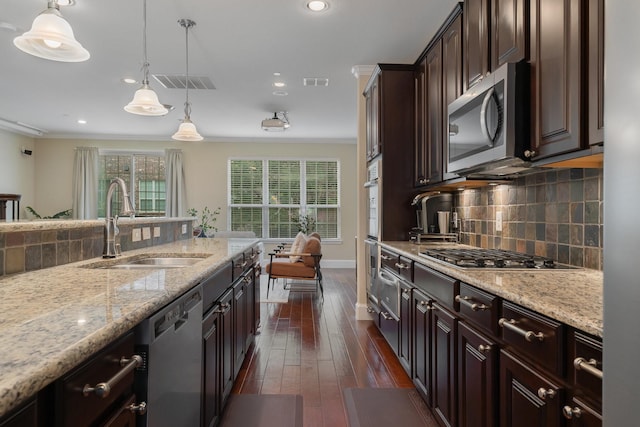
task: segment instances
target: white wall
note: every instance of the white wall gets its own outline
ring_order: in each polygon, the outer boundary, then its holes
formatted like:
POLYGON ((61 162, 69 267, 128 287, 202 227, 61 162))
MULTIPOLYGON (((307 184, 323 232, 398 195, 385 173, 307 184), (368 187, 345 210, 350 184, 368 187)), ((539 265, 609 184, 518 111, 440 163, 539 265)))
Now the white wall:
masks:
POLYGON ((74 148, 80 146, 92 146, 104 148, 157 150, 167 148, 179 148, 183 150, 187 188, 188 206, 201 210, 205 205, 214 210, 218 206, 223 208, 216 226, 221 230, 227 229, 227 217, 226 210, 227 202, 227 162, 230 157, 277 158, 287 157, 296 158, 338 158, 341 163, 342 244, 328 244, 323 246, 323 259, 334 260, 355 260, 355 252, 357 179, 356 168, 356 144, 245 142, 221 143, 204 142, 190 143, 135 141, 78 140, 39 139, 36 144, 37 160, 36 164, 37 170, 36 177, 37 211, 51 214, 71 207, 71 192, 74 148))
MULTIPOLYGON (((30 150, 34 150, 34 142, 33 138, 12 133, 4 130, 0 130, 0 193, 5 194, 19 194, 23 197, 20 202, 21 211, 19 217, 24 218, 24 206, 34 206, 36 197, 35 190, 35 166, 37 155, 36 151, 30 156, 21 153, 21 148, 23 147, 30 150)), ((7 218, 11 218, 11 203, 8 203, 7 210, 7 218)))

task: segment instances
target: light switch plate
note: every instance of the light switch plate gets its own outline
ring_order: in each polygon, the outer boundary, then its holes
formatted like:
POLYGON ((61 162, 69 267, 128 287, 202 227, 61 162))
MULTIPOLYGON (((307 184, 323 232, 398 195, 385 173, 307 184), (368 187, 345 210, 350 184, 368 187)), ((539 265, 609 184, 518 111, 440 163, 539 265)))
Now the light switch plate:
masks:
POLYGON ((159 238, 161 235, 160 227, 154 227, 154 231, 153 234, 154 238, 159 238))
POLYGON ((496 231, 502 231, 503 222, 502 213, 501 211, 496 211, 496 231))
POLYGON ((186 234, 187 232, 187 224, 182 224, 181 234, 182 232, 182 234, 186 234))
POLYGON ((144 227, 142 230, 142 236, 143 240, 147 240, 151 238, 151 232, 150 227, 144 227))
POLYGON ((139 228, 134 228, 132 231, 132 242, 137 242, 141 240, 141 229, 139 228))

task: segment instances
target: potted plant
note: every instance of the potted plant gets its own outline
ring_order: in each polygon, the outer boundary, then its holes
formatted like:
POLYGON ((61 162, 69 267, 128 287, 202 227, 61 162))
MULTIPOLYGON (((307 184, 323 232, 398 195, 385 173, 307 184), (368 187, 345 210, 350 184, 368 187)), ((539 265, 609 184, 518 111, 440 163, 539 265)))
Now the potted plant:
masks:
MULTIPOLYGON (((221 208, 219 207, 212 211, 205 205, 199 217, 199 224, 194 227, 193 232, 194 236, 199 237, 212 237, 212 233, 218 231, 218 228, 214 225, 217 220, 217 216, 220 214, 221 208)), ((194 208, 190 208, 187 212, 190 216, 198 217, 198 210, 194 208)))
POLYGON ((313 216, 306 214, 308 215, 299 215, 296 217, 292 217, 293 221, 297 223, 298 230, 304 233, 304 234, 308 234, 316 230, 316 221, 313 216))

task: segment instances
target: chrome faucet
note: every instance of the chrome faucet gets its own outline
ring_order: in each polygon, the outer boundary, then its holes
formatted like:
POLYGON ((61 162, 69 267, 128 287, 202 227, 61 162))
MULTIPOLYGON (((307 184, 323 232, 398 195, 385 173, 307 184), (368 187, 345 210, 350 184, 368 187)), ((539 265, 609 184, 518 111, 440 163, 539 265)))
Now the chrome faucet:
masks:
POLYGON ((114 258, 118 253, 115 241, 119 231, 117 226, 118 216, 111 216, 113 194, 117 186, 119 186, 123 195, 123 207, 120 215, 131 215, 135 214, 132 204, 127 191, 126 184, 123 179, 117 177, 112 179, 108 188, 106 199, 106 213, 104 233, 104 241, 103 258, 114 258))

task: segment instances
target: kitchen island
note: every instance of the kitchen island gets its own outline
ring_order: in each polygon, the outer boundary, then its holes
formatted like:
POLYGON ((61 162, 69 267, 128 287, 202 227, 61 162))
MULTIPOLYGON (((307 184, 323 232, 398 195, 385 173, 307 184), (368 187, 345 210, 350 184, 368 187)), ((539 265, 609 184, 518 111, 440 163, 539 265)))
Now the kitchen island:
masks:
POLYGON ((167 244, 125 252, 124 257, 131 258, 152 255, 173 256, 196 256, 204 258, 192 266, 181 268, 126 269, 112 269, 98 268, 104 263, 114 262, 97 258, 0 278, 0 417, 26 400, 154 313, 211 275, 239 254, 260 242, 255 239, 217 239, 186 239, 167 244))

